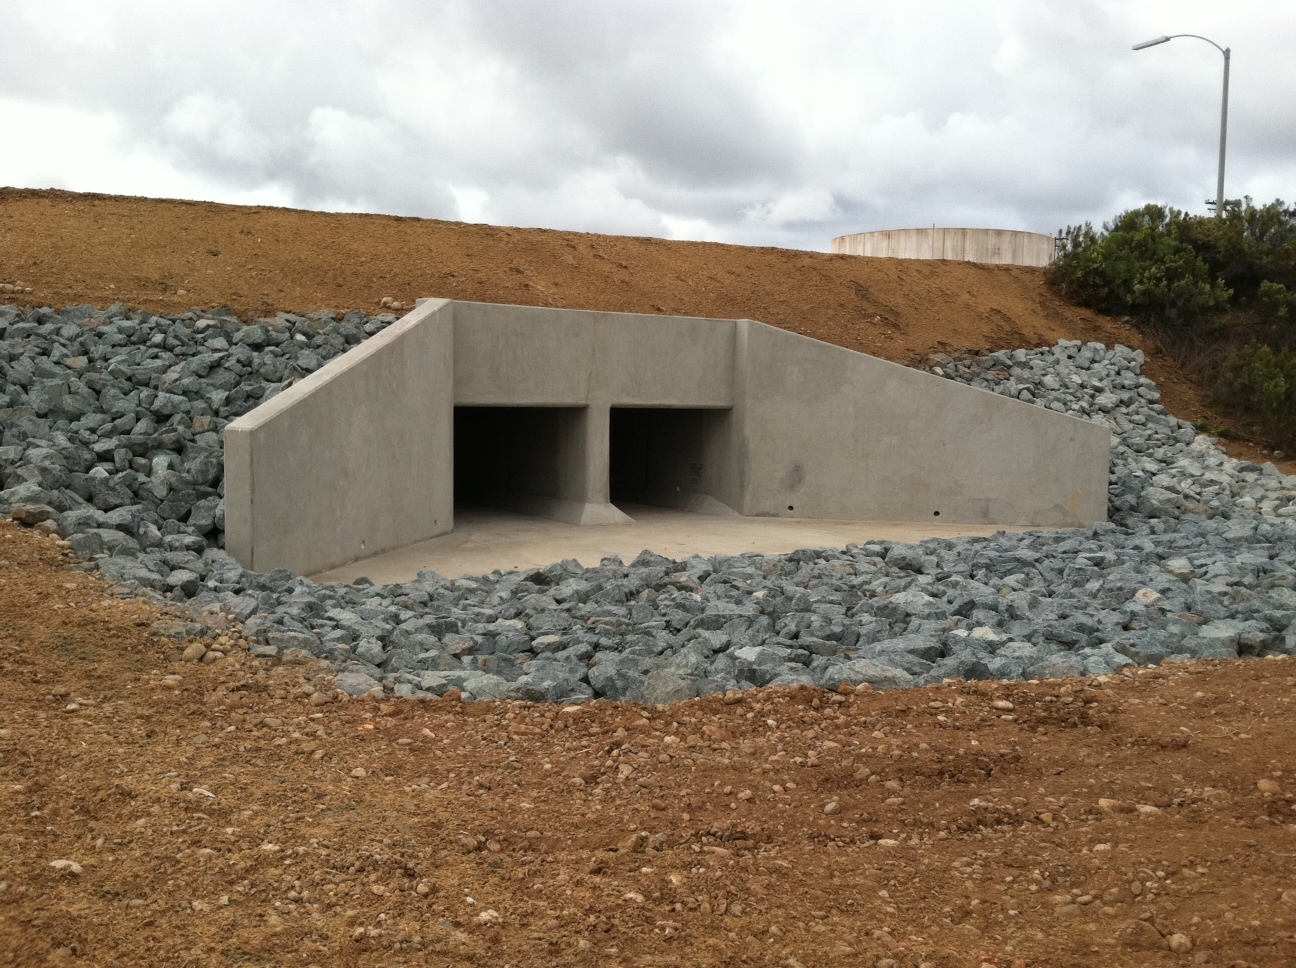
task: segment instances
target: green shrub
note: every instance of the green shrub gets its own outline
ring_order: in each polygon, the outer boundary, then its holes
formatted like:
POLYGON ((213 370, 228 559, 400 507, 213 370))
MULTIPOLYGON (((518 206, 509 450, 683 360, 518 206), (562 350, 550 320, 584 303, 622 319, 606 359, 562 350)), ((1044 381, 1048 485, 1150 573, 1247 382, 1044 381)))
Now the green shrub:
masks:
POLYGON ((1060 234, 1059 255, 1048 271, 1050 282, 1069 300, 1107 314, 1136 316, 1145 321, 1192 328, 1225 311, 1232 293, 1190 246, 1179 239, 1179 226, 1188 216, 1178 210, 1157 205, 1150 205, 1125 213, 1096 233, 1090 224, 1068 227, 1060 234))
POLYGON ((1296 211, 1279 200, 1257 208, 1248 198, 1226 202, 1221 216, 1195 216, 1167 206, 1149 205, 1124 212, 1097 232, 1089 222, 1059 232, 1057 257, 1046 273, 1050 284, 1070 301, 1107 314, 1130 316, 1140 325, 1156 330, 1160 341, 1207 384, 1214 383, 1217 397, 1228 410, 1250 421, 1290 450, 1296 447, 1296 211))
POLYGON ((1275 351, 1265 345, 1253 343, 1234 354, 1225 365, 1218 389, 1226 401, 1259 423, 1285 447, 1296 446, 1296 355, 1288 350, 1275 351))
POLYGON ((1237 300, 1244 304, 1253 303, 1265 281, 1281 284, 1290 290, 1296 290, 1296 209, 1287 209, 1281 200, 1257 208, 1248 199, 1226 202, 1223 217, 1184 217, 1175 226, 1177 239, 1190 246, 1207 265, 1212 275, 1234 291, 1237 300))
POLYGON ((1285 324, 1296 323, 1296 292, 1289 291, 1283 284, 1266 280, 1259 283, 1256 301, 1256 311, 1261 321, 1268 324, 1281 326, 1285 324))

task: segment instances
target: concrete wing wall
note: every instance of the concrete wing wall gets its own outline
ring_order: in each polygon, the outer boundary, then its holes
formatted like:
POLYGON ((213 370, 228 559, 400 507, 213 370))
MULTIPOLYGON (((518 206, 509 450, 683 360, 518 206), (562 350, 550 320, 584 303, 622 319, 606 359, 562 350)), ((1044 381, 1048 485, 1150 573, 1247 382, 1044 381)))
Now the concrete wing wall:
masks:
POLYGON ((430 299, 404 318, 228 426, 225 433, 227 551, 247 567, 263 573, 280 567, 307 575, 453 530, 452 432, 453 394, 453 303, 430 299))
POLYGON ((751 321, 737 323, 738 380, 727 484, 719 493, 742 492, 732 505, 742 514, 870 520, 1032 525, 1081 525, 1106 520, 1110 434, 1107 428, 751 321))

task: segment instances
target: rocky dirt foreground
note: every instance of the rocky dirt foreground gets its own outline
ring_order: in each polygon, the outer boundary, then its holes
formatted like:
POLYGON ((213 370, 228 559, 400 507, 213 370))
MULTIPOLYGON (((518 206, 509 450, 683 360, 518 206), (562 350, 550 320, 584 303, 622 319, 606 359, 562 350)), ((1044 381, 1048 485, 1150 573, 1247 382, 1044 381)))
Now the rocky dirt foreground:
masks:
POLYGON ((212 633, 229 654, 213 662, 183 662, 184 645, 150 634, 163 612, 137 599, 116 599, 97 577, 74 571, 64 542, 0 521, 0 964, 373 965, 668 965, 889 966, 1289 965, 1296 961, 1296 820, 1292 700, 1296 661, 1288 658, 1143 667, 1108 677, 1018 683, 962 682, 887 693, 763 689, 662 707, 350 700, 306 686, 309 667, 250 658, 235 628, 212 633))

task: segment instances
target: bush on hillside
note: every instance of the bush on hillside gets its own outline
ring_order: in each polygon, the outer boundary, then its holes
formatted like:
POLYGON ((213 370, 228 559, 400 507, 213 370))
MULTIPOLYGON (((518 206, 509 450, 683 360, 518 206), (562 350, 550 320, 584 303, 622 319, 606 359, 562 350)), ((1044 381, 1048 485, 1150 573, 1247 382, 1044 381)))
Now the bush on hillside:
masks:
POLYGON ((1220 384, 1220 391, 1223 397, 1245 415, 1264 424, 1283 446, 1296 449, 1296 354, 1286 349, 1275 351, 1265 345, 1253 343, 1234 354, 1225 365, 1220 384))
POLYGON ((1149 205, 1124 212, 1097 232, 1091 225, 1069 226, 1059 234, 1058 257, 1048 270, 1048 280, 1066 299, 1101 312, 1132 317, 1139 325, 1155 330, 1167 346, 1203 373, 1220 373, 1215 388, 1220 401, 1289 445, 1296 445, 1296 310, 1296 210, 1279 200, 1257 208, 1249 198, 1226 202, 1221 216, 1195 216, 1167 206, 1149 205))
POLYGON ((1155 204, 1126 212, 1096 233, 1090 224, 1064 229, 1058 257, 1049 269, 1050 282, 1069 300, 1107 314, 1136 316, 1145 322, 1192 328, 1220 314, 1227 306, 1232 293, 1190 245, 1180 240, 1182 221, 1191 217, 1178 210, 1155 204))
POLYGON ((1289 209, 1279 200, 1258 208, 1246 200, 1226 202, 1223 217, 1203 216, 1185 216, 1175 227, 1177 238, 1192 249, 1207 266, 1212 276, 1234 292, 1234 304, 1248 306, 1255 302, 1266 282, 1283 285, 1286 289, 1296 291, 1296 208, 1289 209))
POLYGON ((1259 283, 1255 305, 1255 310, 1260 321, 1268 326, 1281 328, 1296 325, 1296 292, 1291 291, 1283 284, 1266 280, 1259 283))

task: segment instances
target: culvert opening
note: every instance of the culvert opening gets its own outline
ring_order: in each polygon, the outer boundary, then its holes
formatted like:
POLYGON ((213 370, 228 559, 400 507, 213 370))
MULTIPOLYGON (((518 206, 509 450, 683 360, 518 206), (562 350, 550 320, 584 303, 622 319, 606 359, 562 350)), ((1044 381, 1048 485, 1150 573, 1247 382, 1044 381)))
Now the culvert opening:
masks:
POLYGON ((582 437, 586 412, 583 408, 465 406, 454 408, 454 502, 456 509, 501 509, 527 514, 544 514, 543 501, 566 498, 580 489, 577 476, 583 472, 578 445, 582 437))
POLYGON ((719 509, 714 503, 723 491, 718 457, 729 417, 728 410, 673 408, 612 408, 610 414, 610 493, 612 504, 643 504, 703 511, 719 509))

